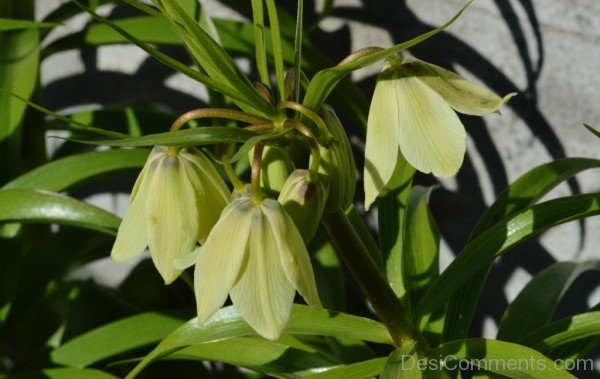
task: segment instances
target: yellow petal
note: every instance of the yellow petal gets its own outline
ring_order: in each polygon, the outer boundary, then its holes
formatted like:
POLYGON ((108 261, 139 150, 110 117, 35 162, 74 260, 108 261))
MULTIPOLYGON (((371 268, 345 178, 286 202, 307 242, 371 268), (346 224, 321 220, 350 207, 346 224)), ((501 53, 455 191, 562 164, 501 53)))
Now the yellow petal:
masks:
POLYGON ((147 230, 149 250, 154 263, 166 284, 171 284, 182 272, 173 266, 172 261, 189 253, 195 248, 198 228, 198 212, 196 207, 194 190, 188 178, 184 165, 176 155, 167 155, 152 162, 153 166, 147 204, 148 220, 147 230))
POLYGON ((395 73, 389 71, 381 74, 378 79, 369 110, 366 142, 364 176, 365 206, 367 211, 390 179, 394 170, 398 152, 398 142, 397 131, 399 122, 398 105, 396 100, 395 73))
MULTIPOLYGON (((237 282, 230 291, 230 295, 235 308, 254 330, 267 339, 274 340, 279 338, 287 325, 295 293, 295 289, 288 279, 281 263, 279 247, 277 243, 275 235, 278 231, 273 230, 259 204, 253 214, 250 237, 248 243, 247 259, 241 270, 241 274, 237 282)), ((275 202, 266 198, 263 202, 275 202)))
POLYGON ((195 268, 194 283, 199 323, 204 323, 223 305, 227 298, 229 292, 237 279, 245 254, 251 227, 254 206, 246 197, 233 202, 225 208, 220 219, 214 227, 204 245, 199 249, 199 253, 195 268))
POLYGON ((111 252, 111 258, 117 262, 123 262, 133 258, 142 253, 148 244, 146 229, 146 207, 148 180, 147 170, 145 167, 138 177, 134 188, 137 190, 132 192, 129 206, 119 227, 117 237, 111 252))
POLYGON ((196 207, 199 213, 197 239, 200 243, 204 243, 210 232, 218 220, 223 210, 229 202, 230 194, 229 190, 217 171, 209 160, 201 153, 196 151, 192 154, 188 153, 185 148, 181 153, 185 163, 184 166, 189 179, 193 186, 196 197, 196 207))
POLYGON ((198 248, 190 253, 184 255, 178 258, 173 259, 172 264, 175 268, 182 271, 194 265, 198 259, 202 248, 198 248))
POLYGON ((416 60, 402 65, 402 68, 407 74, 416 76, 436 92, 454 109, 460 113, 479 116, 487 115, 495 112, 499 112, 500 107, 517 93, 512 93, 502 98, 492 92, 484 87, 463 78, 452 72, 432 64, 416 60))
POLYGON ((278 202, 265 200, 263 203, 263 208, 270 229, 274 231, 274 235, 279 253, 282 267, 288 279, 299 293, 309 305, 319 308, 322 307, 319 297, 312 267, 308 253, 304 242, 291 217, 287 215, 278 202))
POLYGON ((456 174, 462 164, 466 148, 466 135, 464 127, 456 114, 440 95, 417 78, 400 76, 396 82, 398 110, 400 121, 398 128, 398 135, 401 152, 409 163, 420 171, 442 177, 448 177, 456 174))

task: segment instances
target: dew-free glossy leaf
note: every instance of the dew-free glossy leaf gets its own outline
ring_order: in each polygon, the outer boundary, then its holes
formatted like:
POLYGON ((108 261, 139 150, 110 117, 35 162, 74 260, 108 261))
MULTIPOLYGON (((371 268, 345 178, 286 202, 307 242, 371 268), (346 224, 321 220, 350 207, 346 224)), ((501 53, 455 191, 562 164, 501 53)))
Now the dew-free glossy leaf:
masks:
POLYGON ((207 360, 226 363, 245 368, 279 378, 296 378, 320 372, 327 368, 340 364, 316 352, 309 352, 280 343, 266 340, 261 338, 245 337, 240 337, 217 342, 196 345, 187 347, 165 357, 163 359, 207 360))
MULTIPOLYGON (((541 165, 531 170, 519 178, 504 191, 499 196, 482 217, 471 234, 469 241, 472 241, 487 229, 503 219, 533 204, 562 182, 587 169, 600 167, 600 160, 584 158, 563 158, 541 165)), ((444 340, 451 340, 466 337, 475 309, 480 292, 490 267, 489 265, 475 275, 457 291, 451 298, 446 316, 444 335, 444 340)))
POLYGON ((163 133, 152 134, 139 137, 129 137, 116 140, 76 140, 78 142, 96 145, 131 147, 137 147, 161 145, 168 146, 192 146, 205 145, 226 142, 244 142, 257 135, 256 133, 241 129, 230 127, 220 127, 203 127, 163 133))
POLYGON ((70 225, 96 230, 106 233, 115 234, 121 220, 112 214, 94 206, 72 198, 51 192, 22 189, 0 190, 0 223, 22 222, 51 223, 70 225))
POLYGON ((532 348, 542 352, 547 352, 551 349, 573 342, 600 335, 600 312, 596 311, 594 312, 589 312, 565 318, 548 324, 518 339, 518 343, 532 348))
POLYGON ((149 153, 148 150, 135 149, 117 150, 101 151, 75 155, 53 161, 28 172, 6 184, 2 189, 34 189, 58 192, 66 190, 81 183, 108 173, 126 171, 143 167, 149 153))
MULTIPOLYGON (((244 336, 253 336, 257 333, 242 319, 232 306, 220 309, 205 325, 200 325, 196 319, 191 320, 168 336, 131 371, 127 378, 133 378, 150 363, 167 354, 188 346, 195 345, 244 336)), ((346 314, 325 310, 316 310, 307 306, 293 304, 292 311, 285 333, 292 334, 324 335, 356 338, 373 342, 391 344, 391 339, 385 327, 380 323, 372 320, 346 314)))
POLYGON ((548 267, 533 277, 531 280, 504 312, 498 330, 497 339, 509 341, 517 341, 528 333, 545 325, 550 321, 559 302, 571 285, 580 275, 589 270, 600 270, 600 262, 593 261, 584 263, 564 262, 559 262, 548 267))
POLYGON ((557 225, 571 221, 600 214, 600 193, 592 193, 561 198, 552 200, 530 207, 507 218, 488 229, 468 244, 452 263, 431 286, 418 305, 413 314, 421 326, 425 324, 430 315, 475 274, 480 270, 490 265, 496 257, 529 238, 557 225))
POLYGON ((517 344, 501 341, 476 338, 453 341, 439 346, 432 351, 430 356, 435 358, 444 357, 448 368, 456 367, 458 359, 472 360, 477 366, 488 371, 511 378, 526 379, 548 379, 575 378, 570 373, 555 368, 554 362, 537 351, 517 344), (526 361, 530 364, 517 364, 526 361))
POLYGON ((128 351, 149 345, 160 340, 181 325, 183 321, 176 317, 155 313, 144 313, 107 324, 74 338, 51 352, 51 361, 57 364, 73 367, 84 367, 128 351))

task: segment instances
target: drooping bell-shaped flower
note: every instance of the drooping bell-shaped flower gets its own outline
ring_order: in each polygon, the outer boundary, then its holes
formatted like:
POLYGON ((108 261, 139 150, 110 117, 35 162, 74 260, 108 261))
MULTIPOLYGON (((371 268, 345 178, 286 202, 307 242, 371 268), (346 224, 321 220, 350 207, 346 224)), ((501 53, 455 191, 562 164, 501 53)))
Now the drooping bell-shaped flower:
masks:
POLYGON ((287 325, 296 291, 312 306, 321 308, 310 260, 305 245, 294 223, 279 203, 273 199, 253 200, 249 197, 241 197, 227 206, 203 246, 199 248, 195 268, 194 281, 199 322, 204 323, 223 305, 229 295, 236 309, 252 328, 265 338, 274 340, 280 337, 287 325))
POLYGON ((366 144, 364 178, 365 198, 365 206, 367 210, 392 176, 399 153, 403 154, 407 161, 419 171, 441 177, 447 177, 455 175, 462 164, 466 150, 466 130, 455 112, 479 116, 487 115, 495 112, 515 94, 510 94, 502 98, 481 86, 440 67, 421 61, 412 59, 400 60, 396 58, 387 63, 378 78, 369 113, 366 144))
POLYGON ((226 185, 213 165, 204 154, 193 148, 182 149, 156 146, 150 154, 142 171, 137 179, 131 194, 129 207, 119 228, 117 237, 111 253, 112 259, 118 262, 126 261, 140 254, 148 247, 153 262, 166 284, 171 284, 183 271, 173 266, 173 260, 180 259, 192 253, 197 242, 204 243, 223 210, 229 202, 230 194, 226 185))

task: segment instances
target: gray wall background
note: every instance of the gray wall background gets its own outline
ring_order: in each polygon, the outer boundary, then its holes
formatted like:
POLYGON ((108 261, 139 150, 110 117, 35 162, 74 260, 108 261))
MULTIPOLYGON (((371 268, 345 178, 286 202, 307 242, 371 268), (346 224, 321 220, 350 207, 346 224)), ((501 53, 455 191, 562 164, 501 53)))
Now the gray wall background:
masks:
MULTIPOLYGON (((477 0, 463 16, 445 32, 411 50, 416 57, 454 70, 487 86, 502 95, 514 91, 520 92, 503 111, 503 116, 464 119, 469 134, 468 155, 458 177, 440 182, 443 187, 432 196, 432 208, 444 236, 442 266, 446 266, 463 245, 468 233, 484 210, 508 184, 536 165, 564 156, 600 158, 600 140, 594 138, 582 126, 583 122, 600 127, 600 75, 600 2, 596 0, 477 0)), ((163 67, 132 46, 111 46, 56 54, 45 60, 42 67, 42 81, 47 101, 54 110, 65 112, 81 107, 100 107, 120 103, 127 98, 142 102, 163 102, 179 113, 201 105, 206 93, 201 86, 163 67)), ((401 42, 443 23, 463 5, 463 0, 418 0, 396 1, 338 0, 331 16, 322 22, 312 38, 317 46, 338 61, 358 48, 376 45, 385 46, 401 42)), ((504 308, 535 273, 553 261, 598 259, 600 255, 600 218, 592 218, 581 224, 573 223, 559 227, 522 246, 498 262, 489 278, 475 328, 492 337, 504 308)), ((581 311, 600 302, 599 275, 589 274, 578 280, 558 314, 581 311)), ((113 286, 121 281, 131 265, 117 265, 107 259, 92 263, 78 274, 113 286)), ((600 191, 599 170, 591 170, 553 191, 547 198, 568 195, 572 193, 600 191)), ((124 187, 109 192, 90 195, 87 200, 122 215, 127 206, 128 188, 124 187)), ((207 0, 205 5, 212 16, 243 19, 248 16, 247 8, 235 10, 222 3, 231 3, 238 9, 243 2, 207 0)), ((369 97, 373 88, 373 76, 380 70, 380 66, 356 72, 353 77, 369 97)), ((48 42, 85 26, 90 20, 85 16, 78 16, 50 35, 48 42)), ((41 18, 67 0, 39 0, 38 14, 41 18)), ((127 6, 103 6, 101 13, 115 17, 130 15, 127 6)), ((310 19, 323 2, 306 0, 306 18, 310 19)), ((361 142, 354 137, 358 163, 363 164, 360 156, 361 142)), ((418 180, 424 184, 434 184, 433 178, 422 176, 418 180)), ((348 129, 356 130, 352 120, 345 120, 348 129)), ((49 140, 50 149, 56 148, 57 140, 49 140)), ((362 183, 358 183, 357 194, 362 198, 362 183)), ((366 216, 371 220, 375 219, 375 211, 366 216)))

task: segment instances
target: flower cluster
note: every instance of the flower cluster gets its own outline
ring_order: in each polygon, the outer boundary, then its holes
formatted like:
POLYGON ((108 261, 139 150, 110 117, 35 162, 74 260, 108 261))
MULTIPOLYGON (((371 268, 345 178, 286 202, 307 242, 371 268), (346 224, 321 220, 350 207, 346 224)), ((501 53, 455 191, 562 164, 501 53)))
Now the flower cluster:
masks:
MULTIPOLYGON (((194 288, 199 322, 204 323, 230 298, 235 308, 256 332, 268 339, 278 339, 285 330, 296 291, 312 306, 321 307, 312 267, 306 246, 316 232, 323 212, 336 212, 347 209, 353 203, 356 177, 351 146, 340 121, 331 107, 325 106, 317 113, 291 101, 283 101, 277 108, 279 112, 276 119, 266 120, 237 111, 204 109, 193 113, 194 117, 212 115, 252 123, 247 129, 259 133, 263 131, 294 131, 271 141, 258 143, 250 153, 252 183, 248 185, 236 176, 228 157, 231 143, 224 143, 220 163, 234 188, 231 192, 211 159, 197 149, 157 146, 152 150, 131 194, 130 205, 120 227, 111 255, 115 261, 121 262, 135 257, 147 248, 157 269, 167 284, 171 283, 187 268, 194 265, 194 288), (317 134, 298 118, 288 118, 286 113, 293 110, 312 120, 319 129, 317 134), (306 162, 308 169, 300 168, 306 162)), ((497 111, 513 94, 501 98, 481 87, 439 67, 417 60, 390 59, 378 79, 369 114, 364 169, 365 205, 367 209, 385 188, 392 175, 399 153, 418 170, 438 176, 453 176, 461 166, 466 149, 465 130, 455 111, 471 115, 485 115, 497 111)), ((178 128, 193 117, 185 115, 173 124, 178 128)))

